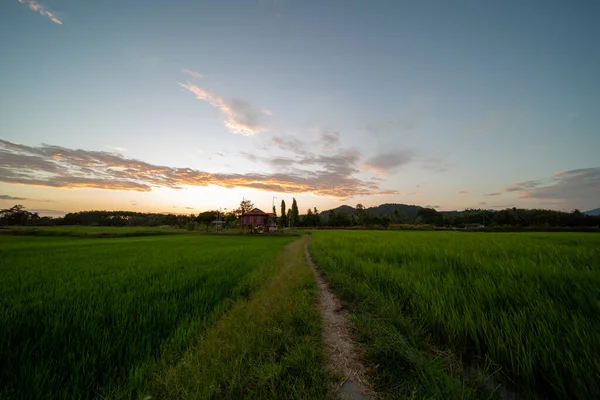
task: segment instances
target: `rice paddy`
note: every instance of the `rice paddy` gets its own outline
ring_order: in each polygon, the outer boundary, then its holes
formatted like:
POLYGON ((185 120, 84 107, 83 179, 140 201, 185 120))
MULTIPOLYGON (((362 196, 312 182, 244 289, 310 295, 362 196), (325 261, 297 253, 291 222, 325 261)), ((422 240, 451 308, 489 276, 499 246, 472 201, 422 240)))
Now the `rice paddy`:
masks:
POLYGON ((0 397, 26 399, 44 398, 63 399, 90 398, 139 391, 148 376, 159 365, 175 362, 235 301, 250 295, 266 277, 258 274, 262 266, 272 263, 275 257, 293 239, 288 237, 259 238, 244 236, 223 237, 195 235, 172 235, 138 238, 96 239, 41 237, 0 236, 0 397))
MULTIPOLYGON (((161 231, 63 228, 34 236, 0 235, 0 398, 14 399, 145 398, 310 398, 330 398, 331 377, 325 371, 315 285, 302 253, 303 238, 289 236, 231 235, 203 235, 166 229, 162 236, 126 237, 132 235, 158 235, 161 231)), ((354 339, 363 347, 372 382, 380 398, 486 399, 491 398, 600 398, 600 235, 580 233, 477 233, 410 231, 314 231, 308 248, 332 289, 351 312, 354 339)))
POLYGON ((380 390, 394 397, 462 398, 484 396, 485 388, 501 382, 512 391, 526 397, 573 398, 588 399, 600 397, 600 236, 592 234, 487 233, 433 232, 323 231, 314 233, 310 249, 317 264, 326 274, 329 281, 354 312, 358 335, 366 349, 372 365, 377 365, 376 378, 380 390), (468 379, 466 372, 476 369, 494 377, 468 379))

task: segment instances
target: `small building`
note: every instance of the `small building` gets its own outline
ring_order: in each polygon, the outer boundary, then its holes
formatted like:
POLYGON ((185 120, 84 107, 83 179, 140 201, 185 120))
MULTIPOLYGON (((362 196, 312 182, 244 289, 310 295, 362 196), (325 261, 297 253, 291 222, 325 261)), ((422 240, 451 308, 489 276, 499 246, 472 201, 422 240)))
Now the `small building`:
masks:
POLYGON ((272 213, 266 213, 261 210, 255 207, 254 209, 244 214, 239 217, 240 224, 243 229, 251 229, 249 230, 264 232, 264 231, 273 232, 277 231, 277 225, 275 222, 275 215, 272 213))

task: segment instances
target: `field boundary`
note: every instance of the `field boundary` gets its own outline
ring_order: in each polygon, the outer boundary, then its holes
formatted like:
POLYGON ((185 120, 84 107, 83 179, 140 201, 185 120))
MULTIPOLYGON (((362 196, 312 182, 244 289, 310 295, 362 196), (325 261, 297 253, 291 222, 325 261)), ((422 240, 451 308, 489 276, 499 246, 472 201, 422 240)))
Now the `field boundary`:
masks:
POLYGON ((374 392, 367 380, 367 369, 361 361, 363 357, 362 352, 358 345, 351 339, 349 317, 348 312, 342 308, 340 300, 329 289, 312 259, 308 251, 308 240, 303 243, 307 262, 311 269, 318 288, 319 300, 318 305, 323 325, 323 333, 322 331, 324 349, 328 360, 328 366, 333 375, 338 381, 330 390, 340 398, 355 400, 368 400, 376 397, 374 392))

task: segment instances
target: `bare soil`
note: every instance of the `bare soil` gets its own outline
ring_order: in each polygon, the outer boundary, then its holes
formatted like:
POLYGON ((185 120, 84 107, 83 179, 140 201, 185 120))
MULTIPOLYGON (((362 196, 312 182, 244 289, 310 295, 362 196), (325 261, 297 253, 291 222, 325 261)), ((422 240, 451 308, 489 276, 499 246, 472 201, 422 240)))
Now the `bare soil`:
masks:
POLYGON ((330 390, 340 399, 361 400, 367 400, 376 398, 375 393, 369 385, 366 376, 367 369, 362 362, 361 350, 356 343, 352 341, 350 333, 350 325, 347 311, 343 309, 340 300, 332 294, 313 261, 308 250, 308 242, 305 242, 305 250, 307 261, 312 271, 317 284, 320 301, 319 307, 323 324, 323 340, 329 369, 338 380, 330 390))

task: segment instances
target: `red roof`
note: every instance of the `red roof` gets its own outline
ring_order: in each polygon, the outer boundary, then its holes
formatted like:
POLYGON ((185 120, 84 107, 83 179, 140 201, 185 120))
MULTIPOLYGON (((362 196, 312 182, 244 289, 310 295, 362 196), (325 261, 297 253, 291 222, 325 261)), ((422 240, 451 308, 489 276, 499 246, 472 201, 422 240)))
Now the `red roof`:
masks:
POLYGON ((268 216, 273 214, 268 214, 257 208, 254 208, 254 209, 242 215, 245 216, 268 216))

